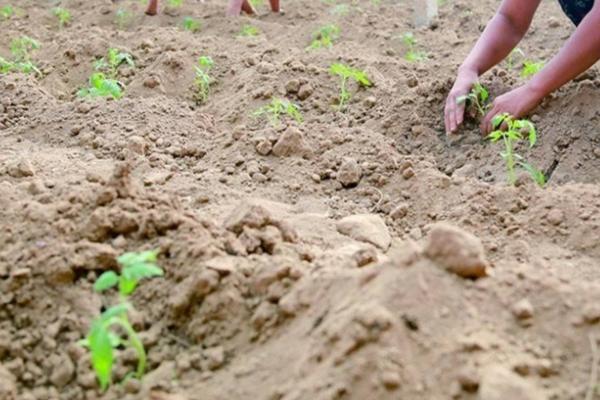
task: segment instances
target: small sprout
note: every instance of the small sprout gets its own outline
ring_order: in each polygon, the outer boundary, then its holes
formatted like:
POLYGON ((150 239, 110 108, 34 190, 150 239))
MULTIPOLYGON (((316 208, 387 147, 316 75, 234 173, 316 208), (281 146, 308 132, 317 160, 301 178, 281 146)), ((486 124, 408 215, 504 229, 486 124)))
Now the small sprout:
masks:
POLYGON ((240 33, 238 34, 241 36, 248 37, 252 37, 257 36, 261 33, 260 29, 254 26, 250 25, 244 25, 241 29, 240 33))
POLYGON ((127 10, 122 8, 120 8, 116 11, 115 18, 115 22, 118 28, 121 30, 125 29, 125 28, 129 23, 132 17, 132 13, 127 10))
POLYGON ((458 97, 457 102, 459 104, 467 103, 475 107, 480 116, 485 116, 486 112, 490 105, 488 104, 489 96, 489 92, 483 85, 476 81, 470 93, 464 96, 458 97))
POLYGON ((100 59, 96 61, 94 66, 96 71, 104 72, 110 79, 116 79, 118 73, 118 69, 122 64, 126 64, 133 68, 135 67, 135 62, 134 64, 133 57, 128 53, 122 52, 115 48, 108 48, 107 56, 100 59))
POLYGON ((30 55, 31 52, 40 48, 39 42, 27 36, 23 36, 12 40, 10 44, 10 49, 12 56, 12 60, 7 60, 0 57, 0 73, 3 74, 11 72, 34 73, 38 75, 42 75, 41 71, 36 66, 31 60, 30 55))
POLYGON ((320 29, 313 33, 312 38, 313 39, 308 49, 312 49, 312 50, 324 48, 331 48, 333 45, 335 40, 339 38, 340 33, 340 29, 337 25, 332 24, 321 27, 320 29))
POLYGON ((518 56, 522 58, 525 57, 525 53, 519 48, 516 48, 511 51, 507 58, 507 66, 508 70, 512 70, 514 65, 514 61, 517 55, 518 56))
POLYGON ((417 43, 414 34, 411 32, 407 32, 402 36, 402 40, 408 51, 405 54, 405 60, 412 62, 421 61, 427 58, 426 53, 416 50, 415 49, 417 43))
POLYGON ((15 15, 15 10, 13 6, 9 5, 6 5, 0 8, 0 17, 2 17, 2 19, 9 19, 13 16, 15 15))
POLYGON ((98 72, 91 75, 89 79, 89 87, 80 89, 77 94, 80 97, 111 97, 114 99, 120 99, 123 95, 122 84, 116 80, 112 79, 107 79, 104 73, 98 72))
POLYGON ((106 390, 111 383, 115 356, 114 349, 123 346, 134 349, 138 358, 138 363, 135 375, 140 380, 146 369, 147 356, 143 344, 128 318, 128 311, 133 308, 127 300, 132 294, 142 279, 163 276, 164 272, 156 263, 158 251, 148 251, 139 253, 125 253, 116 259, 121 266, 121 274, 111 271, 103 273, 94 284, 95 291, 102 292, 118 285, 120 303, 107 309, 92 323, 89 333, 80 343, 91 351, 91 361, 102 391, 106 390), (126 340, 122 337, 126 335, 126 340))
POLYGON ((529 173, 532 178, 539 186, 543 187, 546 182, 546 178, 543 173, 530 164, 524 161, 523 157, 514 152, 514 145, 518 142, 526 138, 529 142, 529 148, 531 148, 536 144, 537 138, 537 133, 534 124, 528 120, 524 119, 517 119, 506 113, 502 113, 493 118, 492 123, 494 130, 487 138, 493 143, 502 140, 505 147, 504 151, 500 153, 506 164, 507 176, 508 183, 513 186, 516 182, 516 167, 520 167, 529 173))
POLYGON ((70 23, 71 19, 71 13, 66 9, 60 7, 56 7, 52 9, 52 12, 55 17, 56 16, 59 22, 59 28, 63 29, 62 28, 70 23))
POLYGON ((341 110, 348 101, 351 96, 347 88, 348 79, 354 80, 359 86, 366 87, 372 86, 372 83, 365 72, 361 70, 353 68, 343 64, 337 63, 331 65, 329 70, 330 74, 337 75, 340 79, 339 109, 341 110))
POLYGON ((168 0, 168 2, 167 2, 170 7, 177 8, 182 6, 183 4, 183 0, 168 0))
POLYGON ((201 29, 201 25, 200 21, 192 17, 187 17, 183 18, 183 22, 182 24, 184 29, 193 33, 197 32, 201 29))
POLYGON ((212 79, 209 74, 210 70, 214 67, 214 62, 212 58, 208 56, 201 56, 198 60, 198 64, 195 68, 196 77, 194 83, 196 87, 196 101, 199 103, 205 103, 208 99, 210 92, 210 86, 212 82, 212 79))
POLYGON ((271 102, 255 111, 252 115, 255 117, 261 117, 266 115, 270 123, 275 126, 279 125, 282 116, 287 116, 299 123, 303 123, 303 118, 298 106, 295 104, 287 100, 278 98, 274 98, 271 102))
POLYGON ((521 75, 523 78, 527 78, 532 76, 538 73, 544 66, 544 62, 535 62, 528 60, 527 60, 523 62, 523 68, 521 72, 521 75))

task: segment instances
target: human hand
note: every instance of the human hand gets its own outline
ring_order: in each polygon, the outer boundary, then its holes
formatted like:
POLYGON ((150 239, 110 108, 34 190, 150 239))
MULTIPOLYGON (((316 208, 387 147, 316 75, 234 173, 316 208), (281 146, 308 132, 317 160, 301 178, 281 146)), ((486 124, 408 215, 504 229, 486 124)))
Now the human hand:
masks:
POLYGON ((447 134, 451 134, 455 133, 464 120, 465 104, 463 101, 460 105, 458 101, 459 98, 468 94, 473 86, 478 80, 478 75, 476 71, 467 69, 459 70, 457 78, 447 98, 445 108, 445 125, 447 134))
POLYGON ((527 85, 525 85, 497 97, 493 102, 491 108, 482 121, 480 128, 483 135, 487 135, 493 130, 492 121, 495 116, 504 113, 506 113, 517 119, 525 116, 530 112, 537 107, 544 97, 527 85))

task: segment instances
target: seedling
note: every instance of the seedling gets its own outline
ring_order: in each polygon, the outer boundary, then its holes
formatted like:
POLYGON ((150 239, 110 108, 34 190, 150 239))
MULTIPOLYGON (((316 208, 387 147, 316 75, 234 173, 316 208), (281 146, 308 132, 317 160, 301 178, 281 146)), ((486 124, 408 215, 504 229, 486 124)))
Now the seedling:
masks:
POLYGON ((142 378, 146 368, 146 354, 143 344, 128 318, 128 312, 132 307, 128 300, 135 290, 142 279, 163 276, 164 272, 156 263, 158 251, 148 251, 139 253, 126 253, 118 257, 117 260, 121 267, 121 275, 113 271, 104 272, 95 282, 94 287, 95 292, 102 292, 118 286, 120 303, 105 310, 92 324, 88 336, 79 343, 91 351, 91 361, 102 391, 106 390, 111 383, 113 366, 115 357, 114 350, 120 347, 132 348, 137 352, 138 363, 135 375, 138 379, 142 378))
POLYGON ((122 52, 115 48, 108 48, 107 56, 100 59, 95 62, 95 70, 103 72, 111 79, 116 79, 118 73, 118 69, 122 64, 126 64, 133 68, 135 67, 135 62, 134 64, 133 57, 128 53, 122 52))
POLYGON ((348 80, 354 80, 359 86, 366 87, 372 86, 372 83, 365 72, 361 70, 349 67, 349 66, 339 63, 335 63, 330 66, 329 72, 334 75, 338 76, 340 79, 340 87, 339 104, 338 102, 339 109, 342 109, 349 100, 351 96, 347 88, 348 80))
POLYGON ((196 77, 194 82, 196 87, 196 101, 199 103, 205 103, 208 99, 210 92, 210 86, 212 82, 212 79, 209 74, 210 71, 214 65, 214 62, 212 58, 208 56, 201 56, 198 60, 198 64, 195 68, 196 77))
POLYGON ((414 34, 411 32, 407 32, 402 36, 402 40, 408 51, 405 54, 405 60, 412 62, 421 61, 426 58, 426 53, 422 52, 415 49, 417 44, 414 34))
POLYGON ((71 13, 66 9, 60 7, 56 7, 52 9, 52 12, 55 17, 56 16, 59 22, 59 28, 63 28, 64 26, 69 24, 71 20, 71 13))
POLYGON ((185 17, 182 24, 184 29, 193 33, 197 32, 201 29, 201 25, 200 21, 192 17, 185 17))
POLYGON ((270 103, 260 108, 253 113, 253 116, 260 117, 266 115, 270 123, 275 126, 279 126, 282 116, 287 116, 299 123, 303 123, 303 118, 298 106, 295 104, 287 100, 278 98, 274 98, 270 103))
POLYGON ((250 25, 244 25, 241 29, 239 36, 251 37, 258 36, 260 33, 260 29, 254 26, 250 25))
POLYGON ((340 28, 336 25, 330 24, 322 27, 312 34, 312 41, 308 49, 312 49, 331 48, 333 45, 335 40, 339 39, 340 32, 340 28))
POLYGON ((5 74, 5 73, 14 72, 30 73, 34 72, 41 76, 41 72, 31 60, 29 53, 40 48, 39 42, 27 36, 23 36, 12 40, 10 45, 10 49, 13 60, 7 60, 1 57, 0 58, 0 73, 5 74))
POLYGON ((183 0, 168 0, 167 3, 170 7, 177 8, 182 6, 183 4, 183 0))
POLYGON ((521 72, 521 75, 523 78, 527 78, 532 76, 538 73, 544 66, 544 62, 535 62, 528 60, 527 60, 523 62, 523 68, 521 72))
POLYGON ((6 5, 0 8, 0 17, 2 17, 2 19, 9 19, 13 16, 15 15, 15 8, 10 5, 6 5))
POLYGON ((493 143, 502 140, 505 147, 504 151, 500 153, 506 164, 507 176, 508 183, 513 186, 516 182, 516 167, 520 167, 529 173, 532 178, 539 186, 543 187, 546 183, 546 179, 543 173, 530 164, 524 161, 523 157, 514 152, 514 145, 521 140, 526 138, 529 142, 529 148, 533 147, 537 140, 537 134, 534 124, 528 120, 524 119, 517 119, 506 113, 502 113, 493 118, 492 123, 494 130, 487 138, 493 143))
POLYGON ((468 103, 474 106, 481 117, 485 116, 486 112, 489 107, 488 101, 489 99, 489 93, 487 89, 482 85, 478 82, 476 82, 473 87, 470 93, 464 96, 460 96, 457 100, 458 104, 468 103))
POLYGON ((119 81, 112 79, 108 79, 102 72, 98 72, 91 75, 89 79, 89 87, 80 89, 77 93, 79 97, 111 97, 114 99, 120 99, 123 95, 123 90, 122 85, 119 81))
POLYGON ((514 59, 518 56, 522 58, 525 57, 525 53, 519 48, 515 48, 509 54, 507 58, 507 66, 508 70, 512 70, 514 65, 514 59))
POLYGON ((128 10, 121 8, 120 8, 116 11, 115 16, 115 22, 117 26, 120 30, 122 30, 128 25, 130 20, 131 20, 132 15, 128 10))

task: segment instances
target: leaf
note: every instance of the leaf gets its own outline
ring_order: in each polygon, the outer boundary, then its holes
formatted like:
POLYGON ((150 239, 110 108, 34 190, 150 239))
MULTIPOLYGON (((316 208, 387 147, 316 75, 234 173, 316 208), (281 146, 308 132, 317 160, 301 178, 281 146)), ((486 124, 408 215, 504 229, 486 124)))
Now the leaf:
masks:
POLYGON ((529 173, 532 178, 540 187, 544 187, 546 183, 546 177, 544 173, 533 166, 527 163, 522 162, 518 164, 529 173))
POLYGON ((111 307, 106 310, 101 314, 100 319, 104 322, 108 322, 115 317, 119 317, 124 314, 128 312, 131 308, 130 304, 125 302, 111 307))
POLYGON ((499 141, 502 137, 503 136, 503 132, 501 131, 494 131, 488 135, 488 139, 493 142, 495 142, 499 141))
POLYGON ((110 340, 109 333, 104 324, 100 321, 96 321, 93 326, 89 336, 89 341, 91 353, 92 365, 98 379, 102 391, 105 391, 110 383, 114 359, 113 348, 110 340))
POLYGON ((107 271, 100 275, 100 276, 96 281, 94 285, 94 291, 101 292, 111 288, 117 285, 119 281, 119 276, 113 271, 107 271))
POLYGON ((118 263, 125 268, 129 265, 138 263, 142 262, 146 262, 151 263, 156 262, 159 250, 149 250, 151 251, 137 252, 128 252, 123 254, 117 258, 118 263))

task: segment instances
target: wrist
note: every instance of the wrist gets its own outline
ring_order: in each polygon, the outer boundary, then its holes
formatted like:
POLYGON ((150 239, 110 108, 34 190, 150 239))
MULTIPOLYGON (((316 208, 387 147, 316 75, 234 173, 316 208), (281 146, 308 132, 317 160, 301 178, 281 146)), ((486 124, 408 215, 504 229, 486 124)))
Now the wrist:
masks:
POLYGON ((458 74, 461 75, 475 75, 479 78, 479 73, 478 68, 468 64, 462 64, 458 69, 458 74))
POLYGON ((545 97, 550 94, 551 90, 542 82, 538 82, 538 80, 534 78, 525 84, 526 89, 528 93, 529 93, 535 98, 541 101, 545 97))

